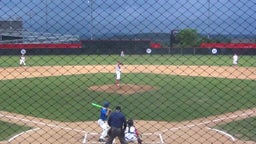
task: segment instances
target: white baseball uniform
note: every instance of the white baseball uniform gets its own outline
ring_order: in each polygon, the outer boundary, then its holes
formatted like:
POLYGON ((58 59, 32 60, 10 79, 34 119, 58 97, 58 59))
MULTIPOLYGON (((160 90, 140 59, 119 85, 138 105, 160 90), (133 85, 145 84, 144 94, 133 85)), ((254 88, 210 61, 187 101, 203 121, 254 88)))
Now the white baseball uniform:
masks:
POLYGON ((25 60, 26 62, 26 59, 24 55, 23 54, 20 58, 20 65, 23 65, 21 64, 26 65, 25 60))
POLYGON ((122 57, 126 56, 124 54, 124 50, 123 52, 122 50, 120 56, 122 57))
POLYGON ((121 78, 121 64, 119 62, 116 66, 116 80, 120 80, 121 78))
POLYGON ((238 64, 238 56, 239 55, 235 54, 233 56, 233 64, 236 65, 238 64))
POLYGON ((107 123, 108 112, 107 108, 103 107, 102 107, 100 111, 100 117, 97 122, 98 122, 99 126, 102 128, 102 132, 100 136, 100 139, 104 139, 107 135, 107 133, 109 129, 109 127, 107 123))

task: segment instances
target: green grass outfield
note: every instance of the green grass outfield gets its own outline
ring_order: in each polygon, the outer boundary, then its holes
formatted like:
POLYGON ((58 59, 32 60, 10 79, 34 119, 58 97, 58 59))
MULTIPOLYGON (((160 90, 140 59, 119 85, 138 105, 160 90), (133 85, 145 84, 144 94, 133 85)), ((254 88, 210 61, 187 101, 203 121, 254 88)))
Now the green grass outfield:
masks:
MULTIPOLYGON (((129 118, 147 120, 176 121, 189 120, 214 115, 221 114, 233 111, 255 107, 256 99, 255 94, 256 80, 243 80, 216 78, 195 77, 154 74, 132 73, 122 75, 122 83, 149 85, 156 87, 157 89, 152 91, 125 96, 100 92, 88 91, 88 87, 93 85, 114 84, 114 77, 113 73, 99 73, 97 74, 74 75, 68 76, 56 76, 41 78, 36 78, 9 80, 3 80, 0 84, 1 89, 0 94, 0 110, 6 111, 61 121, 86 121, 97 120, 99 114, 99 110, 89 104, 93 102, 101 104, 105 100, 110 101, 112 109, 117 105, 122 105, 124 114, 129 118)), ((141 64, 184 65, 214 65, 225 66, 232 65, 232 56, 193 56, 189 55, 183 56, 178 55, 158 56, 151 56, 147 55, 139 56, 127 56, 124 58, 106 55, 102 56, 95 55, 95 56, 84 55, 82 56, 27 56, 27 66, 60 65, 85 65, 116 64, 116 60, 120 60, 125 64, 141 64)), ((3 56, 0 60, 1 67, 12 67, 18 65, 18 57, 3 56)), ((254 67, 256 63, 255 57, 251 56, 241 56, 238 66, 254 67)))
MULTIPOLYGON (((123 58, 116 55, 68 55, 46 56, 45 55, 39 56, 26 56, 27 62, 26 60, 27 65, 31 66, 50 65, 101 65, 115 64, 117 59, 128 65, 132 64, 151 65, 198 65, 221 66, 228 66, 232 65, 232 55, 127 55, 123 58)), ((19 62, 19 56, 1 56, 0 61, 0 67, 9 67, 18 66, 19 62)), ((239 56, 239 66, 250 67, 256 67, 256 60, 255 56, 239 56)))

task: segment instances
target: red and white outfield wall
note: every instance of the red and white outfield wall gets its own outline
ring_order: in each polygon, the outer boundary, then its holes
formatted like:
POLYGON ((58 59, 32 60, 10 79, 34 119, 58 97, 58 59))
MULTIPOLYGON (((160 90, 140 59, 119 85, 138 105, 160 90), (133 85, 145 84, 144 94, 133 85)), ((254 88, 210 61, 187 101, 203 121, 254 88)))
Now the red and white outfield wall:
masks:
POLYGON ((251 49, 251 48, 256 49, 256 43, 201 43, 200 46, 200 48, 232 48, 251 49))
POLYGON ((57 43, 59 44, 53 43, 46 43, 30 44, 25 44, 21 43, 23 44, 0 44, 0 49, 30 49, 47 48, 54 48, 52 49, 59 48, 74 48, 74 49, 78 48, 82 48, 82 44, 80 43, 57 43))

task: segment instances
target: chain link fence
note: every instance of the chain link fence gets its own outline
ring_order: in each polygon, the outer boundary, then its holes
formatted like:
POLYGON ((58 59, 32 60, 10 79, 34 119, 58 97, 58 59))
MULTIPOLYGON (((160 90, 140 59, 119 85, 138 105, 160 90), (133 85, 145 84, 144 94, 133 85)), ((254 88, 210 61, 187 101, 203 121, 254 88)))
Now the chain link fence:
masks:
POLYGON ((37 144, 41 143, 64 144, 126 143, 163 144, 234 143, 256 143, 256 111, 255 107, 256 99, 256 67, 256 61, 255 57, 256 49, 256 16, 256 2, 252 0, 141 0, 134 1, 91 0, 0 0, 0 131, 0 144, 37 144))

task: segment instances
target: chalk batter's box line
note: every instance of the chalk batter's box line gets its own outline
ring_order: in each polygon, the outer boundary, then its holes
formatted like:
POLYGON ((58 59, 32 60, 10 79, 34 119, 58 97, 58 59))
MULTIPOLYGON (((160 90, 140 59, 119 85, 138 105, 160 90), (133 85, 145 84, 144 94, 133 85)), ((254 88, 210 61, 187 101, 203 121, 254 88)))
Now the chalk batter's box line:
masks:
MULTIPOLYGON (((144 136, 142 135, 146 136, 150 136, 155 135, 159 137, 160 141, 161 142, 154 142, 154 144, 157 143, 158 144, 164 144, 163 138, 161 134, 153 133, 144 133, 140 135, 144 136)), ((143 140, 143 143, 148 144, 153 144, 152 142, 148 142, 145 140, 143 140)))
MULTIPOLYGON (((158 138, 159 136, 160 142, 152 142, 154 143, 144 140, 143 141, 144 144, 164 144, 164 142, 161 134, 151 133, 144 133, 140 135, 145 136, 149 136, 156 135, 158 138)), ((99 133, 93 132, 88 132, 90 133, 85 133, 84 137, 83 142, 82 144, 86 144, 87 143, 87 139, 88 135, 93 135, 91 136, 100 135, 99 133)), ((90 141, 90 143, 94 144, 95 142, 95 144, 99 144, 103 142, 94 141, 90 141)), ((113 144, 115 144, 115 140, 114 138, 113 144)))

